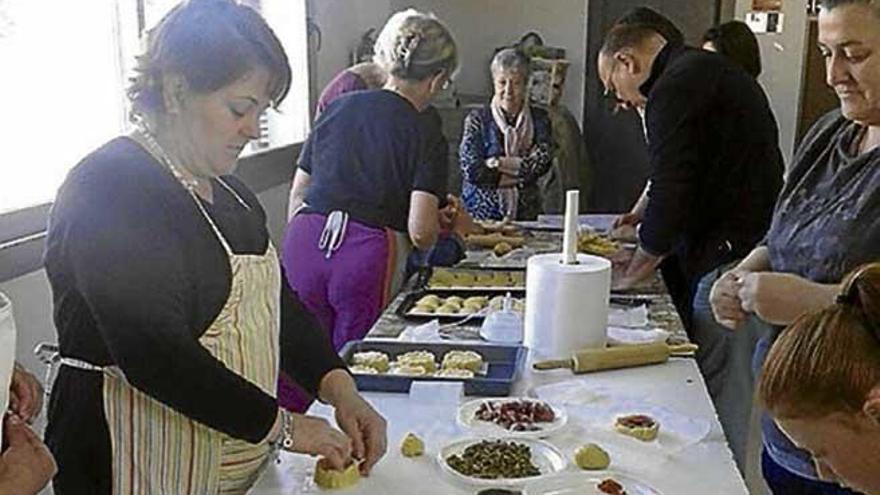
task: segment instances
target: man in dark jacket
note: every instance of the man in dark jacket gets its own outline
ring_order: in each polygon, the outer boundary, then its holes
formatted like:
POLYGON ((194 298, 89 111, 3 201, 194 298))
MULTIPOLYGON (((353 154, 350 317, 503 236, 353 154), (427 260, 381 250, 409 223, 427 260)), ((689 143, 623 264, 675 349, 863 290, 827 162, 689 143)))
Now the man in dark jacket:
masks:
POLYGON ((778 128, 765 94, 752 77, 739 67, 719 55, 668 42, 652 23, 616 24, 607 36, 598 58, 598 73, 607 93, 622 107, 644 108, 651 167, 651 185, 647 204, 638 233, 639 246, 631 261, 614 279, 615 288, 628 288, 649 277, 664 258, 673 255, 675 262, 664 264, 663 273, 682 318, 688 322, 694 289, 701 276, 714 268, 744 256, 766 231, 774 203, 782 184, 783 162, 778 146, 778 128))

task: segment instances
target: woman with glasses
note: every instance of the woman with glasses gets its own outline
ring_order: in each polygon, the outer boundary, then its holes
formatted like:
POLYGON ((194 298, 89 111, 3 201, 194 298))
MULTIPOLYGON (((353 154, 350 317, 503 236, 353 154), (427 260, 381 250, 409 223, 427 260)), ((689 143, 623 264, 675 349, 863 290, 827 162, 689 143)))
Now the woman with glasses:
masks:
POLYGON ((529 59, 520 51, 513 49, 503 49, 494 56, 490 66, 495 94, 489 104, 470 112, 465 120, 459 155, 463 178, 462 199, 469 213, 479 219, 533 220, 541 211, 541 202, 538 180, 551 169, 553 157, 553 143, 550 119, 546 111, 528 104, 527 86, 529 74, 529 59))

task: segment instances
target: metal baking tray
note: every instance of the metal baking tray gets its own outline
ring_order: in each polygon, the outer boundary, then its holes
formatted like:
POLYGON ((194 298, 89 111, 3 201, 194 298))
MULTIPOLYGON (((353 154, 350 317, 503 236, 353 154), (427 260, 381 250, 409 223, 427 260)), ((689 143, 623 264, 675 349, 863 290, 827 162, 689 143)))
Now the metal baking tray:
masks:
POLYGON ((392 361, 399 355, 411 351, 424 350, 433 352, 439 361, 446 352, 453 350, 470 350, 480 353, 487 365, 486 375, 478 375, 472 378, 445 378, 378 374, 374 375, 358 374, 353 375, 359 390, 370 391, 408 393, 413 381, 464 381, 464 395, 487 396, 508 396, 524 365, 526 354, 526 348, 518 345, 500 345, 457 343, 434 343, 402 342, 371 340, 349 341, 340 352, 342 359, 349 364, 354 352, 377 351, 387 353, 392 361))
POLYGON ((525 272, 521 270, 499 269, 477 269, 434 267, 419 274, 419 280, 418 287, 428 290, 437 291, 468 291, 491 292, 525 291, 525 272), (462 285, 453 283, 452 285, 435 285, 437 278, 443 276, 457 278, 466 277, 475 279, 474 285, 462 285), (479 282, 491 280, 498 282, 503 279, 507 279, 512 283, 509 285, 493 285, 479 282))
POLYGON ((484 318, 488 314, 486 310, 473 314, 463 313, 422 313, 413 311, 416 304, 422 297, 429 295, 435 295, 442 299, 458 296, 464 299, 482 296, 491 299, 497 297, 503 297, 506 293, 510 293, 512 298, 523 301, 522 309, 524 313, 525 288, 519 290, 493 291, 480 291, 470 290, 464 291, 442 290, 419 290, 409 293, 403 300, 396 310, 397 315, 402 318, 423 320, 428 319, 438 319, 446 321, 461 320, 466 318, 470 320, 484 318))

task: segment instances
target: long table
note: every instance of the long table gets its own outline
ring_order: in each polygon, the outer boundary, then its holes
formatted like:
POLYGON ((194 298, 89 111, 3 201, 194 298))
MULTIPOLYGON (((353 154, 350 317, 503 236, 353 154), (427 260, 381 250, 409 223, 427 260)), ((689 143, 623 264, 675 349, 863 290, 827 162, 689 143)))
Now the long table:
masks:
MULTIPOLYGON (((748 494, 747 489, 729 450, 702 377, 693 358, 674 358, 664 364, 639 368, 575 375, 567 370, 537 372, 526 366, 511 395, 526 395, 536 386, 575 380, 592 389, 615 390, 686 417, 710 424, 709 432, 702 440, 678 450, 620 465, 612 464, 612 469, 651 486, 664 495, 700 494, 704 495, 748 494)), ((437 451, 447 442, 470 435, 457 425, 455 418, 457 404, 453 402, 424 403, 406 394, 365 392, 364 396, 388 421, 388 453, 374 469, 372 475, 344 492, 348 494, 475 494, 479 489, 459 484, 442 472, 436 460, 437 451), (404 458, 399 451, 400 440, 409 432, 414 432, 426 441, 426 455, 416 459, 404 458)), ((251 493, 264 495, 321 492, 311 481, 315 459, 302 455, 282 453, 277 462, 272 464, 251 493)), ((371 331, 367 338, 388 338, 399 334, 408 324, 395 313, 402 299, 402 294, 389 307, 371 331)), ((570 458, 575 446, 591 440, 579 437, 576 421, 571 419, 569 429, 547 439, 570 458)), ((667 296, 661 304, 652 305, 651 319, 672 331, 675 338, 682 338, 680 322, 669 314, 673 310, 667 296)), ((333 420, 333 409, 316 403, 308 413, 333 420)), ((473 329, 466 326, 461 330, 461 338, 466 338, 473 329)), ((569 465, 568 470, 575 474, 578 469, 569 465)))

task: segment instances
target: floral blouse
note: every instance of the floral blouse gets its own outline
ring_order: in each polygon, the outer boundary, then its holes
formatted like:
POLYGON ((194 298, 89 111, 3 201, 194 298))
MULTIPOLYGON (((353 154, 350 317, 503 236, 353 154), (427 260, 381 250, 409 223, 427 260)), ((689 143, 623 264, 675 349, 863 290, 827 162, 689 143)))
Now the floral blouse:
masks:
MULTIPOLYGON (((477 219, 488 219, 503 220, 504 212, 497 189, 501 174, 498 170, 490 168, 486 165, 486 159, 504 156, 504 135, 493 120, 489 104, 470 112, 465 119, 459 153, 459 160, 462 171, 462 200, 469 213, 477 219)), ((517 220, 534 220, 541 211, 541 198, 537 180, 551 169, 553 157, 553 146, 551 125, 548 113, 541 108, 531 107, 534 130, 533 146, 523 158, 519 176, 518 193, 517 220)))

